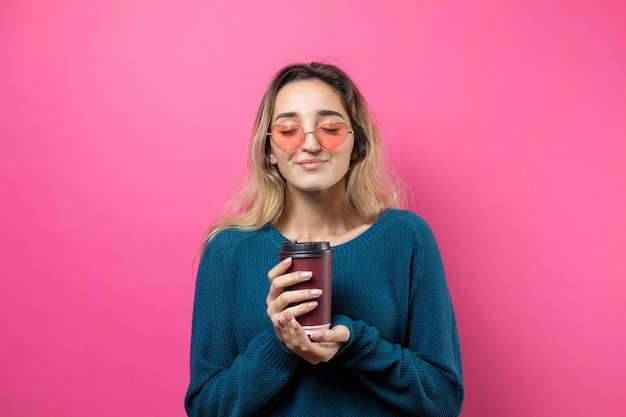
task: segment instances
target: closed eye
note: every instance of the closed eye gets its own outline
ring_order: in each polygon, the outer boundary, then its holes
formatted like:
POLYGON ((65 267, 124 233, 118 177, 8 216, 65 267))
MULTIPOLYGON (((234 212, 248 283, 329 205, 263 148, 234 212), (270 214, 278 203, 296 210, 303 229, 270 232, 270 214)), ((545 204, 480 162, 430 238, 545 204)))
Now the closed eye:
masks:
POLYGON ((284 136, 292 136, 297 135, 300 129, 296 128, 292 128, 290 129, 283 129, 279 130, 279 133, 284 136))

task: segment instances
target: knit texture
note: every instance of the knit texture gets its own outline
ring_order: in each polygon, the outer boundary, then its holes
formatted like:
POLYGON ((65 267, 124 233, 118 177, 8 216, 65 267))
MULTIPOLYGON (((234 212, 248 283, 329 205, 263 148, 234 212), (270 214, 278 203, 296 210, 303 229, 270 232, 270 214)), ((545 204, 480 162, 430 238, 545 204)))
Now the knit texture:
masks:
POLYGON ((330 362, 312 365, 286 349, 278 339, 266 311, 266 299, 269 289, 267 272, 279 262, 277 253, 285 239, 271 224, 255 231, 226 230, 218 234, 208 245, 199 265, 193 315, 191 350, 191 374, 185 404, 189 416, 458 416, 461 410, 464 395, 459 343, 455 319, 439 251, 431 230, 424 220, 409 211, 388 209, 362 234, 347 243, 336 246, 333 263, 332 325, 343 324, 350 330, 350 339, 330 362))

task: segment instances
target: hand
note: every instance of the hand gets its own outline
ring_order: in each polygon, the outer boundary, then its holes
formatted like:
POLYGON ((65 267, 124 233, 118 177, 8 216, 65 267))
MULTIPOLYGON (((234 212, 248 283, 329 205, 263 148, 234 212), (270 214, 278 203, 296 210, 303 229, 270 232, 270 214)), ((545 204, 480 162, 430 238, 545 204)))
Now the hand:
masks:
POLYGON ((313 365, 323 362, 327 362, 334 357, 339 350, 350 338, 350 333, 348 328, 343 325, 338 325, 329 330, 317 330, 312 332, 310 338, 304 331, 301 326, 288 310, 283 313, 283 318, 279 318, 279 325, 280 329, 277 329, 277 335, 279 330, 282 335, 278 336, 287 348, 313 365))
POLYGON ((274 267, 268 273, 268 278, 270 282, 270 289, 266 299, 267 309, 266 311, 274 326, 276 333, 280 340, 284 343, 280 329, 285 322, 284 313, 289 310, 291 317, 297 317, 310 311, 317 307, 317 301, 314 300, 321 295, 321 289, 310 289, 290 290, 286 288, 308 280, 312 277, 311 271, 297 271, 286 273, 292 263, 291 258, 287 258, 274 267))
POLYGON ((289 349, 311 363, 325 362, 331 359, 345 342, 349 339, 349 330, 344 326, 339 326, 335 329, 313 333, 311 337, 320 343, 312 343, 295 318, 312 310, 318 306, 315 299, 321 295, 321 289, 293 290, 286 290, 290 286, 310 279, 313 274, 309 271, 298 271, 286 273, 291 265, 291 258, 288 258, 277 265, 267 273, 270 281, 270 288, 266 301, 267 307, 266 311, 272 322, 277 336, 282 343, 289 349))

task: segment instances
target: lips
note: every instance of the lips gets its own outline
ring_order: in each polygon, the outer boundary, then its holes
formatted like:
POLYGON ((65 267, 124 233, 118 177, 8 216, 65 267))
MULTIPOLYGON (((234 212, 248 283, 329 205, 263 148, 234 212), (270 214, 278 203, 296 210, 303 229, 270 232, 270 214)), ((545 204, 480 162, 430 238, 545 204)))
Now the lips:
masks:
POLYGON ((302 168, 312 170, 310 169, 315 169, 321 166, 325 163, 326 163, 326 160, 314 158, 310 158, 312 159, 306 159, 296 162, 296 164, 302 167, 302 168))

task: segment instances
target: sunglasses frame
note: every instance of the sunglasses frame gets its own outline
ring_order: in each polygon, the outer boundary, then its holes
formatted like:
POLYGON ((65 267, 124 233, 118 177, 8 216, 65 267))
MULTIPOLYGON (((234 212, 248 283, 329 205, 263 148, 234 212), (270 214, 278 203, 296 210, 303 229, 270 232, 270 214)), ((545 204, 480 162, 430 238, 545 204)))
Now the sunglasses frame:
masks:
POLYGON ((277 147, 285 152, 294 152, 302 146, 306 140, 307 135, 313 133, 317 141, 322 148, 330 152, 335 151, 341 147, 345 142, 349 135, 354 133, 354 130, 350 130, 347 124, 343 122, 335 122, 331 123, 322 123, 317 126, 314 131, 307 131, 301 126, 296 124, 290 125, 286 125, 278 123, 271 126, 267 135, 271 140, 277 147), (324 146, 317 136, 317 131, 321 126, 328 125, 333 125, 335 124, 341 124, 345 126, 347 130, 347 134, 339 146, 334 149, 329 149, 324 146), (301 141, 295 148, 288 150, 281 147, 274 139, 271 132, 276 126, 294 127, 298 127, 303 132, 303 136, 301 141))

